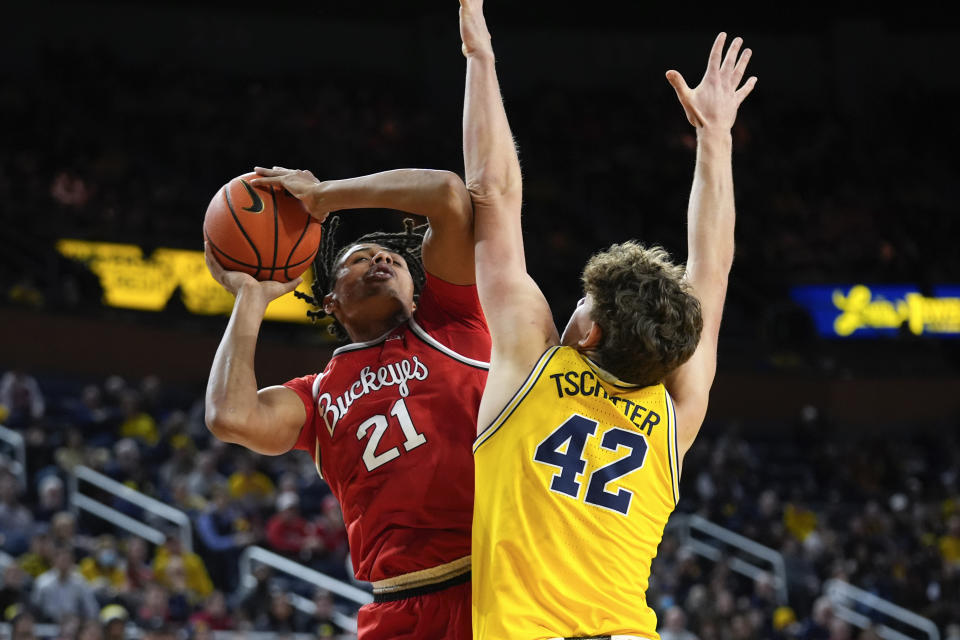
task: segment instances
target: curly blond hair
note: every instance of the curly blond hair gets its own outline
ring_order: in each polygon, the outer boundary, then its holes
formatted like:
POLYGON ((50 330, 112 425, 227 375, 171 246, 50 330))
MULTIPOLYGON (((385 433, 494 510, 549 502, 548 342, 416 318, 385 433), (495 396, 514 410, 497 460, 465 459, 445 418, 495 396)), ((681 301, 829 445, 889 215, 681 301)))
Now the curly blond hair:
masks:
POLYGON ((683 278, 684 266, 673 264, 667 251, 658 245, 648 248, 634 241, 628 241, 596 254, 587 262, 582 277, 585 292, 593 298, 591 317, 601 328, 604 337, 595 355, 599 365, 628 383, 646 386, 658 383, 692 356, 699 341, 703 323, 700 304, 683 278))

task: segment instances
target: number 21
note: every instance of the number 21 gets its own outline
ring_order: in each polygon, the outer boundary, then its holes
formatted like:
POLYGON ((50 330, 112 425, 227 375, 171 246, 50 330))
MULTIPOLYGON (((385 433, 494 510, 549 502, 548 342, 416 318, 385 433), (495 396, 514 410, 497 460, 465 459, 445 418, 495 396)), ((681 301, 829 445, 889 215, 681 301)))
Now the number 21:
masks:
MULTIPOLYGON (((369 418, 359 425, 356 436, 358 440, 363 440, 372 426, 373 430, 362 455, 367 470, 371 471, 396 458, 400 455, 399 449, 395 447, 378 454, 376 450, 389 424, 387 416, 380 414, 369 418)), ((409 451, 425 443, 427 438, 421 433, 417 432, 408 412, 403 399, 399 399, 391 408, 390 415, 397 418, 405 438, 403 445, 405 450, 409 451)))

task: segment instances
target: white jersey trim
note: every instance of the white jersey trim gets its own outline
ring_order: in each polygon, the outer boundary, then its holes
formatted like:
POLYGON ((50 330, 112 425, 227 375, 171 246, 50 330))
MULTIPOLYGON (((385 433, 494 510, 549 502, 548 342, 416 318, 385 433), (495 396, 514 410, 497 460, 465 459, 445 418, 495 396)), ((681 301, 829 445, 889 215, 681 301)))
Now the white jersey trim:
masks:
POLYGON ((668 416, 668 430, 667 434, 668 456, 668 463, 670 467, 673 494, 676 506, 679 502, 679 483, 680 479, 679 450, 677 444, 677 430, 675 410, 671 395, 664 389, 668 416))
POLYGON ((446 355, 467 365, 484 369, 489 369, 490 363, 473 359, 458 353, 441 343, 431 336, 412 318, 409 321, 410 328, 417 336, 430 345, 446 355))
POLYGON ((397 329, 397 327, 393 328, 382 335, 374 339, 368 341, 352 343, 339 347, 333 351, 333 357, 343 352, 370 347, 386 340, 386 339, 391 333, 397 329))

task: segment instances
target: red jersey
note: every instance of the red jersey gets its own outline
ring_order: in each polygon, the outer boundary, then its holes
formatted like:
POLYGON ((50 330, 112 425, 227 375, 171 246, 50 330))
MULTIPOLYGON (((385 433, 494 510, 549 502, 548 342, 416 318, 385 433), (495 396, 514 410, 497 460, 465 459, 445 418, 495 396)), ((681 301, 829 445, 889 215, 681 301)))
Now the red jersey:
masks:
POLYGON ((295 448, 308 451, 342 507, 356 578, 372 582, 442 565, 470 554, 474 486, 472 444, 475 437, 477 413, 487 373, 491 342, 475 286, 455 286, 428 274, 412 319, 377 339, 338 347, 323 373, 310 375, 285 383, 303 399, 308 414, 295 448))

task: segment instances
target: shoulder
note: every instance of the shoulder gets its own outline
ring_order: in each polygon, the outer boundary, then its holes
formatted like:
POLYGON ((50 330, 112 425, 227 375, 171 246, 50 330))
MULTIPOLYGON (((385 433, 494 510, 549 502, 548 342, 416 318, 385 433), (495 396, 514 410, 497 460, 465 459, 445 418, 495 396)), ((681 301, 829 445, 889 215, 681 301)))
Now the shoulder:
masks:
POLYGON ((459 285, 448 282, 426 271, 426 280, 420 293, 415 317, 427 322, 447 320, 456 320, 476 323, 481 329, 486 330, 486 324, 481 307, 476 284, 459 285))

